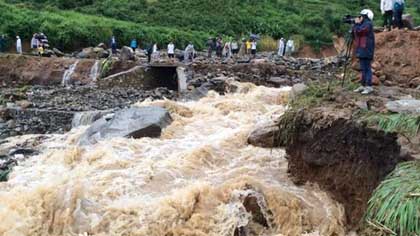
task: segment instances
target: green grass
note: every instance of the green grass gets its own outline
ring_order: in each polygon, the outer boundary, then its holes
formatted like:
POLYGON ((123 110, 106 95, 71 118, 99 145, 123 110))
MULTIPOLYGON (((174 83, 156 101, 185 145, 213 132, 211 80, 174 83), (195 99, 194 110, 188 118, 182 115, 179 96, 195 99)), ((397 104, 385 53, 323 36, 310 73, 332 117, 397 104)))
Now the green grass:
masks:
POLYGON ((382 130, 387 133, 396 132, 404 135, 407 137, 413 137, 419 134, 420 128, 420 116, 405 114, 367 114, 362 118, 368 122, 368 124, 376 127, 382 130))
MULTIPOLYGON (((152 27, 166 27, 166 29, 177 30, 178 40, 185 36, 182 32, 199 32, 191 35, 201 47, 204 43, 202 35, 210 34, 214 36, 218 34, 240 37, 251 32, 269 36, 276 38, 283 37, 287 38, 296 35, 303 37, 306 43, 311 45, 316 49, 325 46, 332 45, 332 35, 341 34, 347 30, 350 26, 341 23, 342 17, 347 14, 357 15, 362 8, 369 7, 375 11, 377 26, 382 23, 381 15, 379 11, 379 0, 227 0, 90 0, 0 0, 13 4, 18 4, 19 9, 28 8, 37 13, 41 10, 41 14, 30 14, 33 21, 38 22, 43 18, 42 23, 37 25, 44 31, 49 30, 49 34, 60 39, 65 46, 72 43, 65 39, 73 39, 82 33, 81 42, 91 42, 104 35, 109 35, 111 31, 116 30, 117 34, 122 34, 124 41, 135 34, 124 31, 137 25, 139 29, 143 26, 152 27), (92 36, 85 36, 85 25, 91 19, 84 15, 88 15, 102 16, 107 18, 95 18, 99 21, 108 21, 104 24, 97 28, 90 27, 92 36), (71 29, 70 33, 66 28, 76 23, 82 32, 71 29), (45 20, 46 11, 51 14, 52 24, 45 20), (70 10, 86 14, 81 16, 66 12, 70 10), (111 23, 109 19, 119 20, 111 23), (360 2, 365 2, 362 7, 360 2), (59 27, 53 28, 58 23, 59 27), (64 20, 68 24, 63 24, 64 20)), ((149 29, 136 34, 141 41, 155 39, 160 43, 164 42, 167 36, 159 37, 159 35, 168 35, 164 30, 153 30, 149 29)), ((415 20, 420 21, 420 11, 415 3, 419 0, 407 0, 407 11, 414 15, 415 20)), ((21 20, 13 18, 0 18, 7 23, 13 22, 17 25, 21 20)), ((30 31, 38 31, 34 24, 30 31)), ((2 9, 6 6, 2 5, 2 9)))
POLYGON ((420 235, 420 161, 414 161, 401 164, 386 178, 375 191, 369 202, 369 206, 366 215, 366 219, 370 226, 372 226, 383 231, 384 235, 393 235, 416 236, 420 235))

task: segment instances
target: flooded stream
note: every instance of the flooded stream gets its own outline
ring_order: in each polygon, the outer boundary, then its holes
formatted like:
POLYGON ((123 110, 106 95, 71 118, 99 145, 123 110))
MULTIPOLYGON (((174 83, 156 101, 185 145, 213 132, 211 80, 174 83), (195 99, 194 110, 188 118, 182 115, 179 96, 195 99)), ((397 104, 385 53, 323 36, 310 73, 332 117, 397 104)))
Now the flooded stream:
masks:
POLYGON ((320 235, 324 236, 345 235, 343 222, 344 214, 342 207, 315 186, 295 186, 287 176, 287 163, 284 150, 256 148, 247 144, 247 137, 255 125, 283 113, 289 88, 277 89, 256 86, 249 84, 240 84, 238 93, 223 96, 213 93, 198 101, 183 102, 159 101, 138 103, 137 106, 156 105, 164 106, 170 111, 174 121, 164 132, 160 139, 143 138, 138 140, 119 138, 105 141, 93 146, 80 147, 75 144, 86 127, 77 127, 65 135, 57 135, 43 144, 43 153, 28 160, 14 169, 8 182, 0 184, 0 235, 7 236, 111 235, 166 236, 241 236, 320 235))

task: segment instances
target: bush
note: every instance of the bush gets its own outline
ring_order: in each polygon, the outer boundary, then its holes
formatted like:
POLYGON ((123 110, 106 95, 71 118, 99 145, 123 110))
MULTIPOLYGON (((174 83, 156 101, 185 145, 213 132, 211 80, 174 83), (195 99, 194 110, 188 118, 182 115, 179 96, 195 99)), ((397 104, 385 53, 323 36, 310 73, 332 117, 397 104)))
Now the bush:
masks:
POLYGON ((260 40, 258 46, 259 44, 259 50, 262 51, 277 51, 278 47, 278 41, 273 38, 269 36, 262 36, 260 40))

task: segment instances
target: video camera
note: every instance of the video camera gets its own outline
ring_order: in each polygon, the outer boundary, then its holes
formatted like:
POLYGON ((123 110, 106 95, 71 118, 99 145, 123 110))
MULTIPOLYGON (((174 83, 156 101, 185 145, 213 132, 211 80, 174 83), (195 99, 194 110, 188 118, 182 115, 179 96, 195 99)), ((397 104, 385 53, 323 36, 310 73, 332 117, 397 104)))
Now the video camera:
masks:
POLYGON ((342 22, 348 24, 355 24, 355 19, 358 17, 350 15, 347 15, 343 17, 342 22))

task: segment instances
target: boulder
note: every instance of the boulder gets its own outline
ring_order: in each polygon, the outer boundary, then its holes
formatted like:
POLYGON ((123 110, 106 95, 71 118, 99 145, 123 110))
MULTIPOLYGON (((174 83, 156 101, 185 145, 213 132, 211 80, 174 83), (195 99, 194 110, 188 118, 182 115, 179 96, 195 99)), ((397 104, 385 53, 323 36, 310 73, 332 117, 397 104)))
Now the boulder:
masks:
POLYGON ((56 48, 53 48, 53 51, 55 55, 59 57, 63 57, 65 54, 63 52, 56 48))
POLYGON ((414 29, 414 22, 413 17, 409 14, 404 14, 402 17, 403 24, 405 28, 407 28, 411 30, 414 29))
POLYGON ((106 50, 107 49, 107 45, 105 43, 101 43, 97 45, 98 48, 102 48, 106 50))
POLYGON ((122 61, 133 60, 134 60, 135 56, 134 58, 134 52, 132 48, 125 46, 121 49, 120 58, 122 61))
POLYGON ((388 102, 386 105, 386 107, 389 111, 397 113, 416 114, 420 114, 420 100, 410 99, 406 99, 404 100, 400 100, 388 102))
POLYGON ((87 47, 89 48, 84 48, 82 51, 77 54, 77 58, 86 59, 84 58, 95 59, 96 57, 96 53, 93 47, 87 47))
POLYGON ((82 136, 79 142, 82 145, 89 145, 97 143, 99 141, 117 137, 135 138, 150 137, 154 138, 160 136, 163 129, 171 123, 172 119, 169 113, 166 109, 159 107, 152 106, 148 107, 133 107, 116 112, 112 117, 108 115, 94 122, 86 131, 82 136))
POLYGON ((282 145, 281 144, 279 138, 280 138, 279 131, 279 125, 272 121, 269 122, 258 126, 251 132, 251 133, 248 138, 248 144, 259 147, 268 148, 278 147, 282 145))
POLYGON ((290 98, 293 99, 294 99, 301 94, 308 88, 305 84, 301 83, 293 85, 292 89, 290 93, 290 98))

